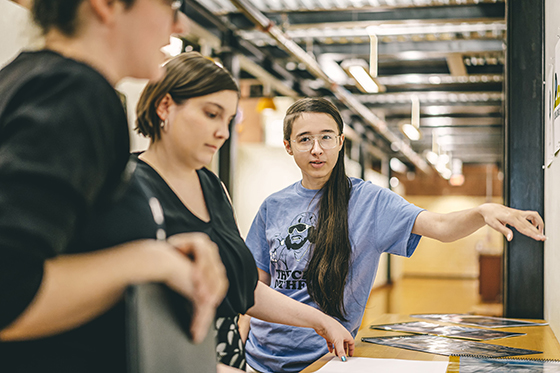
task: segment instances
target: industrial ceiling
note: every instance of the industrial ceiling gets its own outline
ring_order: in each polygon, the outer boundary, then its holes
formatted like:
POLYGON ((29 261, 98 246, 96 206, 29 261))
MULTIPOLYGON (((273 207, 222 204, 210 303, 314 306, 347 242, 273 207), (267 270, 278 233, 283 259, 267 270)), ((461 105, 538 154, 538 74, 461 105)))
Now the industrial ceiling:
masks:
POLYGON ((187 0, 184 11, 195 23, 195 33, 200 48, 214 48, 214 54, 227 49, 242 55, 242 79, 257 79, 280 95, 317 96, 331 96, 339 105, 347 123, 367 146, 374 158, 397 157, 411 170, 429 172, 432 168, 426 157, 431 150, 467 164, 495 164, 501 167, 503 148, 503 93, 506 25, 504 0, 187 0), (377 82, 382 91, 370 94, 348 74, 348 66, 357 63, 369 66, 372 35, 375 34, 377 49, 377 82), (420 108, 419 127, 422 137, 413 142, 401 132, 403 123, 411 123, 412 107, 415 99, 420 108))

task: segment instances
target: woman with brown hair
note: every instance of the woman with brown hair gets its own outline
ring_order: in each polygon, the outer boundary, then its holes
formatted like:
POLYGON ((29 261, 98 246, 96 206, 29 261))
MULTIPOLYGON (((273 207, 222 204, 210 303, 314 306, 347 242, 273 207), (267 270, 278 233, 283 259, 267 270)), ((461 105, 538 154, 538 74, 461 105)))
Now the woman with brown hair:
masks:
POLYGON ((147 225, 150 238, 107 248, 86 246, 85 232, 96 225, 95 217, 113 204, 130 175, 127 165, 129 157, 129 136, 126 116, 120 100, 113 87, 123 77, 158 79, 165 56, 159 51, 168 41, 171 34, 183 32, 185 16, 179 11, 181 2, 165 0, 34 0, 32 15, 45 34, 45 49, 33 52, 23 52, 0 72, 0 370, 8 372, 126 372, 124 348, 124 320, 115 313, 126 286, 146 282, 162 282, 194 302, 195 313, 191 331, 196 341, 204 337, 227 288, 227 281, 215 245, 201 233, 173 237, 173 244, 156 240, 156 224, 147 225))
MULTIPOLYGON (((253 254, 258 268, 260 281, 296 300, 316 307, 339 320, 354 336, 358 331, 375 276, 380 255, 384 252, 410 257, 422 236, 448 242, 467 236, 487 224, 512 240, 512 231, 505 225, 511 225, 520 232, 537 240, 544 240, 542 219, 537 212, 516 210, 495 204, 484 204, 475 209, 443 214, 432 213, 416 207, 389 190, 359 179, 346 177, 344 165, 344 145, 343 122, 338 109, 330 101, 320 98, 307 98, 296 101, 287 111, 284 121, 284 145, 287 152, 292 155, 302 174, 302 180, 268 197, 262 205, 249 231, 246 242, 253 254)), ((247 359, 250 367, 259 372, 293 372, 301 370, 327 352, 320 340, 304 329, 272 324, 253 318, 247 345, 247 359)))
POLYGON ((137 107, 137 132, 151 139, 149 148, 138 156, 138 164, 133 176, 133 181, 149 189, 161 203, 167 232, 173 234, 188 232, 204 232, 218 245, 220 255, 225 266, 230 285, 227 295, 217 311, 216 325, 217 333, 217 358, 220 363, 245 370, 244 344, 238 332, 238 314, 247 314, 270 322, 307 327, 322 336, 340 357, 345 357, 347 348, 351 354, 353 347, 353 337, 336 321, 316 309, 291 300, 258 282, 257 272, 254 260, 239 233, 227 192, 216 175, 205 167, 229 136, 229 127, 237 112, 239 97, 238 86, 229 73, 212 61, 195 52, 188 52, 176 57, 166 64, 166 73, 162 80, 148 84, 142 94, 137 107))

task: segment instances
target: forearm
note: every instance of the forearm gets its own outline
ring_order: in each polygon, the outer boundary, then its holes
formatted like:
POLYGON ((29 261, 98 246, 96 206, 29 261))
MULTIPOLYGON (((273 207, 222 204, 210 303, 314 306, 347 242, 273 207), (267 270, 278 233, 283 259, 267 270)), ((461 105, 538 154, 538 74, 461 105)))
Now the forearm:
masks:
POLYGON ((439 214, 426 211, 421 212, 417 217, 411 233, 413 233, 432 238, 445 242, 450 242, 462 238, 471 234, 483 226, 488 225, 505 236, 509 242, 513 237, 513 231, 508 227, 513 227, 521 233, 536 240, 544 241, 546 238, 543 233, 544 223, 542 219, 538 213, 534 211, 526 211, 514 209, 499 204, 487 203, 477 207, 477 208, 444 214, 439 214))
POLYGON ((300 327, 314 328, 315 332, 326 340, 327 346, 330 352, 335 351, 337 355, 345 362, 347 352, 352 357, 354 348, 354 341, 353 337, 347 329, 337 321, 331 317, 316 309, 292 299, 272 289, 259 280, 255 293, 255 305, 248 310, 247 314, 265 321, 300 327))
POLYGON ((151 241, 139 241, 109 249, 90 253, 62 256, 46 261, 42 283, 33 301, 15 322, 0 332, 0 340, 26 340, 51 335, 76 327, 103 313, 118 301, 128 284, 150 281, 159 281, 163 279, 165 267, 162 262, 161 247, 157 248, 151 241))
POLYGON ((322 312, 312 307, 299 302, 288 297, 271 288, 265 284, 259 281, 255 290, 255 304, 247 311, 247 315, 260 319, 264 321, 294 326, 312 328, 316 329, 321 327, 320 322, 321 318, 326 316, 322 312))
POLYGON ((480 207, 476 208, 443 214, 424 211, 420 213, 413 228, 412 233, 418 234, 444 242, 451 242, 467 236, 473 233, 485 225, 485 221, 480 211, 480 207))

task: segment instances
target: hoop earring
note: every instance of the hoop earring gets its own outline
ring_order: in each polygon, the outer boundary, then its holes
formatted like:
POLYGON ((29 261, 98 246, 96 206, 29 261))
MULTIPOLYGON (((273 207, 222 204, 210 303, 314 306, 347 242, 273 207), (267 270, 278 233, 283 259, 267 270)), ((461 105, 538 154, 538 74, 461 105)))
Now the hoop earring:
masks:
POLYGON ((168 118, 164 119, 166 120, 160 122, 160 126, 162 130, 165 130, 168 125, 168 118))

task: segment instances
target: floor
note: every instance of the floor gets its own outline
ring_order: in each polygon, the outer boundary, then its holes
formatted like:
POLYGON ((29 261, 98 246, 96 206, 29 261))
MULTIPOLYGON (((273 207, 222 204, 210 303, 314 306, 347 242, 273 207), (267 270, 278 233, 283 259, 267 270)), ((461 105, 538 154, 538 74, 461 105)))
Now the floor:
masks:
POLYGON ((403 278, 393 284, 374 289, 370 295, 362 323, 362 327, 368 326, 379 316, 385 313, 399 313, 403 314, 426 313, 472 313, 493 316, 502 316, 502 303, 481 303, 478 291, 478 280, 472 279, 411 278, 403 278))

